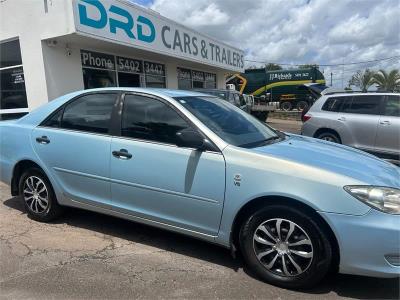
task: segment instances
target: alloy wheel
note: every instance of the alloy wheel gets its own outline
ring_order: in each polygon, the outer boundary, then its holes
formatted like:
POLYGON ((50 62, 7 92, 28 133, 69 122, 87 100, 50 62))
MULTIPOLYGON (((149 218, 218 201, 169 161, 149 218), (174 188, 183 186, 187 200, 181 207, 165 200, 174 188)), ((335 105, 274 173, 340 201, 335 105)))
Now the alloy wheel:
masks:
POLYGON ((311 264, 313 259, 313 246, 311 240, 307 234, 300 226, 293 222, 285 219, 278 218, 268 220, 259 225, 255 231, 253 237, 253 245, 254 251, 259 262, 267 269, 273 273, 281 276, 288 277, 297 276, 305 272, 311 264))
POLYGON ((25 180, 23 187, 23 194, 24 200, 31 211, 39 214, 44 212, 48 209, 49 203, 49 194, 46 185, 43 180, 38 177, 34 176, 28 176, 25 180))

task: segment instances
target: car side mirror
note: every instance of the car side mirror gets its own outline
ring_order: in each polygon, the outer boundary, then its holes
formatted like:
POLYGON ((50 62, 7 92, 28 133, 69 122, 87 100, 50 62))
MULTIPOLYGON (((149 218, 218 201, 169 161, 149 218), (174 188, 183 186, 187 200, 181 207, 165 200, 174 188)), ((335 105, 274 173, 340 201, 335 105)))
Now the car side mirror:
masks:
POLYGON ((182 147, 194 148, 203 151, 208 149, 207 145, 209 142, 197 131, 190 128, 186 128, 177 132, 176 135, 177 146, 182 147))

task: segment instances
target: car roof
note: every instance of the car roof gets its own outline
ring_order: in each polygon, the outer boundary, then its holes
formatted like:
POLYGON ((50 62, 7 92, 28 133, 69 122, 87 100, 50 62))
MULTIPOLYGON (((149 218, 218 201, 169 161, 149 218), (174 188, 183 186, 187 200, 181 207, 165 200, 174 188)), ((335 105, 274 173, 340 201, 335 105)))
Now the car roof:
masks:
POLYGON ((158 88, 141 88, 119 87, 110 87, 108 88, 102 88, 90 89, 82 90, 81 92, 82 94, 91 92, 112 91, 138 92, 154 94, 159 95, 170 97, 178 97, 199 96, 203 96, 206 94, 199 92, 201 91, 187 90, 168 89, 158 88))
POLYGON ((400 95, 400 93, 382 92, 350 92, 348 93, 344 92, 340 92, 338 93, 333 93, 325 94, 324 96, 328 98, 328 97, 343 96, 352 96, 369 95, 400 95))

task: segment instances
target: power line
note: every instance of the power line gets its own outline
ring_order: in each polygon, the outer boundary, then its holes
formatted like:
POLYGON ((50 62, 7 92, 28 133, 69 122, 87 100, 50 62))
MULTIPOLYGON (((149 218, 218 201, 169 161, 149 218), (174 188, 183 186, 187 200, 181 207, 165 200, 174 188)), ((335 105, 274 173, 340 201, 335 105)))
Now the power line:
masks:
MULTIPOLYGON (((395 59, 398 58, 400 59, 400 55, 397 56, 395 56, 384 58, 372 60, 359 62, 344 63, 334 64, 316 64, 317 65, 323 67, 332 67, 350 65, 364 64, 382 61, 395 59)), ((279 63, 273 63, 271 64, 290 66, 296 66, 305 65, 303 64, 299 64, 279 63)), ((263 61, 251 60, 245 59, 245 61, 250 62, 257 63, 268 64, 272 62, 263 61)), ((310 65, 314 65, 314 64, 310 64, 310 65)))

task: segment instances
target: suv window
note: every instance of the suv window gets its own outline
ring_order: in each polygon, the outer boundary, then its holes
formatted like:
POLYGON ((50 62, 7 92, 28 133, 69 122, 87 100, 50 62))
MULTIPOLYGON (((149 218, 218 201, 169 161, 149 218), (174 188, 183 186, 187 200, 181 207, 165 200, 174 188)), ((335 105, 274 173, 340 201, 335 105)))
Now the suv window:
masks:
POLYGON ((393 116, 400 117, 400 96, 395 96, 389 95, 391 96, 387 96, 386 102, 385 104, 384 115, 387 116, 393 116))
POLYGON ((171 144, 176 144, 176 133, 183 129, 190 128, 190 125, 176 112, 166 104, 158 100, 148 97, 137 95, 126 95, 125 97, 122 118, 122 136, 135 138, 145 140, 171 144))
POLYGON ((345 100, 350 101, 351 101, 351 97, 330 97, 332 98, 328 98, 322 107, 322 110, 325 111, 329 111, 336 112, 340 111, 340 109, 342 105, 345 100))
MULTIPOLYGON (((71 129, 97 133, 107 133, 109 129, 112 111, 118 94, 109 94, 92 94, 83 96, 65 106, 63 115, 61 121, 61 128, 71 129)), ((49 122, 54 124, 57 122, 52 118, 59 118, 58 113, 49 120, 49 122)))
POLYGON ((351 104, 346 101, 342 108, 342 112, 348 113, 359 114, 364 114, 379 115, 380 113, 380 109, 382 98, 382 96, 378 95, 359 95, 357 96, 353 96, 353 101, 352 99, 351 104))

